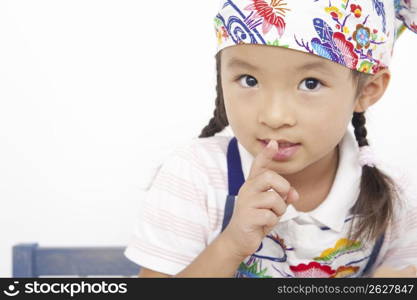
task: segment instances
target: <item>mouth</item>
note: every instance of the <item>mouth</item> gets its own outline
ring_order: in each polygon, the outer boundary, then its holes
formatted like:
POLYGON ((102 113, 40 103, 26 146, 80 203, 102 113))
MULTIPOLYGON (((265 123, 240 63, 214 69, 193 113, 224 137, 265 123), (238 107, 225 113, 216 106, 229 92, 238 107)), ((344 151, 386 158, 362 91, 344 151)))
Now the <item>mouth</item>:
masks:
MULTIPOLYGON (((285 148, 292 147, 298 145, 300 145, 300 143, 294 143, 286 140, 280 139, 282 140, 277 140, 278 144, 279 144, 279 148, 285 148)), ((270 139, 266 139, 262 140, 263 139, 257 139, 261 142, 266 146, 269 143, 270 139)))
MULTIPOLYGON (((295 143, 285 140, 280 139, 282 140, 277 140, 278 144, 279 144, 279 148, 278 152, 274 155, 273 159, 277 161, 287 161, 289 160, 296 154, 300 147, 301 143, 295 143)), ((262 143, 263 147, 266 147, 270 140, 268 139, 264 139, 266 140, 257 140, 262 143)))

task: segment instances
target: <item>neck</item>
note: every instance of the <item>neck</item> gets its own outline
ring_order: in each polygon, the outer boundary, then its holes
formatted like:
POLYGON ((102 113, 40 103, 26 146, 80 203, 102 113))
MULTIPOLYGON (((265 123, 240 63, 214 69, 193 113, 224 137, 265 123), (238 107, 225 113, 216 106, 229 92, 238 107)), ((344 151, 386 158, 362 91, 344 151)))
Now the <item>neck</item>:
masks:
POLYGON ((328 195, 336 175, 339 161, 339 146, 336 146, 333 151, 321 159, 307 167, 300 172, 288 175, 283 175, 284 178, 296 189, 300 196, 300 200, 292 205, 299 211, 311 211, 322 203, 328 195))

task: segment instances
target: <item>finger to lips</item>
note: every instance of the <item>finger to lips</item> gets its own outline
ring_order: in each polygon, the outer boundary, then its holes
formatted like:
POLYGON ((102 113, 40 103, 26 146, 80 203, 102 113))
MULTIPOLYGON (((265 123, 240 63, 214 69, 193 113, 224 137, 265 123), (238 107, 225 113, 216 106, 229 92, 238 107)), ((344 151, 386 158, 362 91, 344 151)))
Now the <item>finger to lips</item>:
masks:
POLYGON ((279 144, 274 140, 270 140, 270 141, 255 158, 252 164, 247 180, 255 180, 254 185, 257 192, 262 191, 275 190, 280 193, 282 197, 285 197, 289 190, 290 185, 287 181, 277 174, 269 169, 268 165, 273 159, 274 154, 279 150, 279 144), (258 176, 263 177, 259 178, 258 176), (285 193, 280 192, 284 191, 285 193))
POLYGON ((275 153, 279 150, 279 146, 277 142, 274 140, 270 140, 270 141, 267 146, 263 148, 261 152, 256 156, 252 164, 248 177, 248 179, 252 179, 254 178, 263 172, 268 169, 267 166, 273 159, 275 153))
POLYGON ((267 168, 268 164, 272 161, 275 154, 279 149, 279 145, 276 141, 271 139, 267 146, 263 148, 261 152, 256 156, 253 162, 248 176, 248 180, 255 179, 257 176, 262 174, 263 178, 259 180, 255 183, 255 188, 259 191, 272 191, 278 193, 286 202, 291 203, 296 201, 299 199, 299 195, 295 189, 290 186, 289 182, 285 180, 285 179, 269 169, 267 168))

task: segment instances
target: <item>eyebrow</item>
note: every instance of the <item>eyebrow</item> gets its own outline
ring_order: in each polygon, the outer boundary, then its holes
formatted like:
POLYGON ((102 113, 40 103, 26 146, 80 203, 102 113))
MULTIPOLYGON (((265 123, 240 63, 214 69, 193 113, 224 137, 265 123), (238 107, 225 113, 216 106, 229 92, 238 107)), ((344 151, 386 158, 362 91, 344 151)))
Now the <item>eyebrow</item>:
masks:
MULTIPOLYGON (((302 71, 315 70, 324 73, 330 74, 330 75, 334 74, 328 65, 322 62, 316 61, 318 62, 310 62, 300 66, 295 67, 294 70, 298 72, 302 71)), ((237 68, 239 67, 248 69, 258 71, 260 68, 249 63, 243 60, 236 58, 232 58, 227 65, 229 69, 230 68, 237 68)))
POLYGON ((322 62, 316 61, 318 62, 313 62, 307 63, 303 65, 296 67, 295 70, 300 71, 304 71, 313 70, 332 75, 334 73, 329 66, 329 65, 322 62))
POLYGON ((229 69, 230 68, 237 68, 239 67, 254 70, 259 70, 259 68, 255 66, 254 66, 247 62, 243 60, 236 58, 232 58, 227 65, 229 69))

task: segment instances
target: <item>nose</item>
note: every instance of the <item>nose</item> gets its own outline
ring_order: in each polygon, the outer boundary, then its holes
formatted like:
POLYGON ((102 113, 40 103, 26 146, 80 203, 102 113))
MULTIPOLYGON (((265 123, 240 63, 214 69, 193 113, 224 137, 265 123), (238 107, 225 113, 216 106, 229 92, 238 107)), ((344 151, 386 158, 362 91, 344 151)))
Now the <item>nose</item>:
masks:
POLYGON ((296 122, 295 114, 295 110, 290 101, 290 96, 282 94, 276 94, 271 97, 267 97, 261 102, 261 106, 259 110, 258 117, 258 122, 272 128, 279 128, 285 126, 294 126, 296 122))

